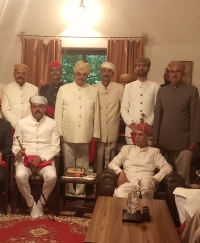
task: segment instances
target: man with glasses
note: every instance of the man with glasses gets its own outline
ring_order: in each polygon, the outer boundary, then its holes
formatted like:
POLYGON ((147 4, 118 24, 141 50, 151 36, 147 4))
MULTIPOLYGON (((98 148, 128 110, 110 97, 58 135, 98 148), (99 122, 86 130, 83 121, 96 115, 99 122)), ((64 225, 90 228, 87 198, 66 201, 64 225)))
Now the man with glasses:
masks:
MULTIPOLYGON (((81 60, 76 63, 74 67, 74 76, 75 82, 64 85, 59 89, 56 102, 55 114, 55 118, 58 124, 60 134, 62 143, 62 149, 64 160, 64 167, 65 171, 68 167, 80 166, 83 167, 87 170, 89 163, 89 145, 92 139, 97 139, 100 137, 99 108, 99 103, 98 94, 96 90, 91 86, 87 84, 87 78, 91 71, 91 65, 88 63, 86 63, 81 60)), ((72 182, 66 186, 66 196, 74 196, 85 197, 85 185, 80 184, 76 184, 76 190, 74 190, 72 182)))
POLYGON ((121 110, 121 114, 123 119, 126 124, 126 129, 125 133, 126 139, 127 144, 133 144, 131 137, 131 132, 135 132, 135 125, 139 123, 147 123, 152 127, 154 116, 154 108, 156 99, 156 95, 159 88, 158 84, 149 80, 147 76, 150 69, 151 63, 149 59, 145 57, 141 57, 136 60, 135 71, 137 76, 137 80, 133 82, 126 85, 124 91, 122 101, 121 110))
POLYGON ((165 149, 165 158, 172 166, 174 170, 178 172, 184 178, 186 186, 189 184, 190 165, 193 153, 196 147, 198 142, 200 142, 200 115, 199 96, 198 89, 195 87, 187 84, 182 81, 185 74, 185 63, 178 61, 174 61, 169 64, 169 74, 171 83, 158 91, 156 103, 153 130, 153 143, 157 146, 159 145, 165 149))

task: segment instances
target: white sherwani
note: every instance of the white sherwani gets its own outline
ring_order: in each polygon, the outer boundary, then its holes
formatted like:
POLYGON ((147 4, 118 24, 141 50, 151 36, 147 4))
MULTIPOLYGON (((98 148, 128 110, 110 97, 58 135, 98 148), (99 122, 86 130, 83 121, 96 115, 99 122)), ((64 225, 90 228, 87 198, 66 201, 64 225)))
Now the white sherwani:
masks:
MULTIPOLYGON (((51 160, 55 155, 59 153, 60 149, 60 138, 56 121, 52 119, 45 116, 38 122, 32 115, 30 115, 18 121, 14 136, 14 140, 12 150, 15 155, 17 154, 20 149, 18 142, 16 138, 18 136, 23 146, 26 150, 26 155, 35 155, 40 157, 44 160, 51 160)), ((31 194, 30 187, 27 179, 31 176, 31 171, 29 167, 25 167, 21 159, 16 162, 16 178, 19 189, 22 194, 26 200, 27 204, 29 207, 33 205, 34 200, 31 194)), ((54 163, 41 169, 32 168, 33 170, 44 178, 43 193, 47 199, 54 187, 56 182, 56 173, 54 163)), ((41 197, 42 204, 46 204, 45 203, 42 197, 41 197)))
POLYGON ((121 110, 121 114, 123 119, 127 126, 126 127, 125 136, 130 137, 131 130, 128 126, 132 123, 141 123, 140 119, 143 118, 144 122, 149 124, 151 127, 153 124, 154 114, 154 110, 156 99, 157 92, 160 86, 156 83, 149 80, 142 82, 138 80, 135 81, 126 85, 124 91, 122 101, 121 110))
POLYGON ((38 94, 38 88, 35 86, 29 83, 25 82, 23 86, 22 87, 15 82, 12 82, 4 87, 2 91, 2 111, 3 115, 7 121, 9 121, 14 129, 16 128, 18 120, 23 118, 27 116, 31 113, 30 109, 30 105, 29 101, 30 97, 31 97, 38 94))
POLYGON ((141 183, 140 187, 142 196, 148 198, 152 198, 153 196, 154 185, 151 178, 154 178, 160 182, 165 176, 167 174, 172 171, 172 167, 167 162, 161 154, 158 148, 149 147, 141 148, 135 145, 127 145, 123 146, 120 152, 108 165, 109 168, 113 170, 118 175, 122 170, 120 167, 123 166, 123 170, 125 172, 126 176, 130 183, 125 183, 118 187, 115 191, 115 196, 127 197, 133 186, 137 184, 138 180, 141 180, 140 184, 141 183), (157 167, 160 171, 156 174, 154 174, 157 167))
POLYGON ((92 86, 86 84, 80 88, 75 82, 61 86, 58 92, 57 97, 55 111, 55 119, 58 124, 60 135, 62 135, 65 142, 74 143, 91 143, 92 137, 99 138, 100 136, 99 111, 99 101, 97 91, 94 90, 92 86))
MULTIPOLYGON (((79 166, 83 167, 87 170, 89 163, 89 144, 93 137, 100 138, 100 133, 99 100, 97 91, 91 86, 87 84, 80 87, 74 82, 60 87, 57 96, 55 111, 55 118, 58 123, 59 131, 63 137, 64 141, 62 149, 64 159, 64 163, 65 171, 69 167, 79 166)), ((76 184, 76 192, 74 189, 72 184, 68 184, 66 188, 66 195, 71 196, 85 196, 85 186, 80 184, 76 184)))
MULTIPOLYGON (((2 90, 5 85, 4 85, 0 83, 0 100, 2 97, 1 92, 2 94, 2 90)), ((4 117, 2 116, 1 107, 0 109, 0 118, 4 117)))

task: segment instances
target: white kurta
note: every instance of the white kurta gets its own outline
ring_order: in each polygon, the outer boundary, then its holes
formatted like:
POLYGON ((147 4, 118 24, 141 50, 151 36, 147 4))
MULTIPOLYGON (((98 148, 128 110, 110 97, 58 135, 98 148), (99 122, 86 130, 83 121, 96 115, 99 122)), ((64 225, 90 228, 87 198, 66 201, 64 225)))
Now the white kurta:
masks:
POLYGON ((126 85, 124 90, 121 107, 121 114, 123 119, 127 126, 126 127, 125 136, 130 137, 131 130, 128 126, 132 123, 140 123, 140 119, 143 118, 144 122, 148 123, 151 127, 153 124, 154 114, 154 110, 156 99, 157 92, 160 86, 156 83, 149 80, 142 82, 138 80, 135 81, 126 85))
POLYGON ((38 88, 35 86, 29 83, 25 82, 23 86, 19 86, 16 82, 12 82, 3 88, 2 93, 2 111, 3 115, 7 121, 9 121, 14 129, 15 129, 17 125, 17 121, 27 116, 31 113, 30 109, 30 105, 29 101, 30 97, 31 97, 38 94, 38 88))
POLYGON ((91 86, 86 84, 80 88, 75 82, 69 84, 63 85, 59 90, 57 96, 55 111, 55 119, 58 124, 60 135, 62 135, 65 142, 72 143, 90 143, 93 137, 98 138, 100 137, 99 106, 99 102, 98 95, 97 91, 91 86))
POLYGON ((100 117, 101 131, 100 142, 107 143, 113 142, 117 141, 118 137, 119 130, 120 114, 120 108, 122 96, 123 94, 124 86, 120 84, 114 82, 110 82, 110 83, 106 88, 100 81, 99 83, 92 86, 96 88, 99 94, 100 110, 100 117))
MULTIPOLYGON (((60 148, 60 138, 56 121, 46 116, 45 116, 38 122, 31 114, 28 116, 18 121, 18 125, 16 129, 14 134, 14 138, 12 150, 15 155, 17 154, 20 149, 20 147, 16 138, 18 136, 23 146, 26 150, 26 154, 29 155, 36 155, 41 157, 48 161, 49 160, 53 158, 56 154, 59 154, 60 148)), ((23 161, 19 161, 20 164, 23 161)))
MULTIPOLYGON (((1 96, 2 90, 3 89, 5 85, 4 85, 0 83, 0 99, 2 99, 2 94, 1 96)), ((0 118, 4 117, 2 115, 1 107, 0 109, 0 118)))

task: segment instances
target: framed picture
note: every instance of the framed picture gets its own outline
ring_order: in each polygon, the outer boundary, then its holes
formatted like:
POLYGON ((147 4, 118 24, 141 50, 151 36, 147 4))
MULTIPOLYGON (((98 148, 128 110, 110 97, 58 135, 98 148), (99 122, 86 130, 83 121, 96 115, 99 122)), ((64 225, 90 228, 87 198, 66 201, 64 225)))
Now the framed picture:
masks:
POLYGON ((193 65, 193 61, 182 61, 185 65, 186 67, 185 71, 185 75, 183 79, 184 82, 188 84, 191 84, 192 82, 192 73, 193 65))

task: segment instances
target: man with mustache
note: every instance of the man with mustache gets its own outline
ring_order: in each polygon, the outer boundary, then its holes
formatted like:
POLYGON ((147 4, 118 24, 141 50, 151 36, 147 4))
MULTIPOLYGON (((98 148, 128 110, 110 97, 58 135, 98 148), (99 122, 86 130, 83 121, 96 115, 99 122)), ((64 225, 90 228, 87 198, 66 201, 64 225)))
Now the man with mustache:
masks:
POLYGON ((5 86, 2 91, 2 112, 5 119, 10 122, 12 127, 15 129, 17 125, 18 120, 27 116, 31 113, 30 108, 29 99, 33 96, 37 94, 38 94, 38 88, 30 83, 26 82, 28 77, 28 70, 29 70, 28 66, 27 66, 23 64, 18 64, 14 65, 14 76, 15 82, 13 82, 5 86))
POLYGON ((45 204, 45 201, 41 194, 40 198, 36 203, 31 193, 29 182, 28 183, 29 178, 32 174, 30 167, 31 166, 33 171, 44 179, 43 187, 42 191, 45 198, 47 200, 55 185, 57 177, 53 157, 60 152, 60 138, 57 124, 55 120, 45 116, 45 113, 47 101, 45 97, 41 96, 34 96, 30 98, 30 104, 31 114, 24 118, 19 120, 14 134, 14 140, 12 150, 16 157, 16 181, 19 189, 26 201, 27 205, 30 209, 30 214, 32 218, 42 217, 44 214, 43 208, 45 204), (43 167, 40 165, 45 161, 49 161, 49 164, 43 167), (20 146, 17 137, 23 145, 23 150, 20 146), (26 158, 23 157, 26 155, 28 160, 28 165, 26 164, 27 162, 26 158))
POLYGON ((137 76, 137 80, 131 83, 126 85, 123 95, 121 109, 121 115, 126 125, 125 135, 127 144, 133 144, 131 137, 131 132, 135 132, 135 124, 142 122, 147 123, 151 126, 153 125, 154 113, 154 108, 156 99, 156 95, 160 85, 156 83, 149 80, 147 76, 150 69, 151 63, 149 59, 145 57, 140 57, 136 60, 135 67, 135 72, 137 76))
POLYGON ((101 63, 100 70, 102 81, 92 86, 99 92, 100 108, 100 115, 101 133, 99 142, 97 144, 97 151, 96 158, 94 163, 95 171, 99 174, 102 170, 104 165, 105 169, 109 162, 109 157, 111 149, 116 147, 116 145, 118 138, 119 131, 120 115, 120 108, 121 102, 124 86, 121 84, 111 81, 113 75, 115 70, 114 64, 109 62, 101 63), (105 165, 102 164, 105 158, 105 165))
MULTIPOLYGON (((62 143, 62 149, 64 160, 64 166, 65 172, 68 167, 80 166, 83 167, 87 170, 89 163, 89 145, 92 139, 92 138, 97 140, 100 136, 99 111, 99 100, 97 91, 91 86, 86 83, 89 75, 91 71, 91 65, 88 63, 86 63, 81 60, 76 63, 74 67, 74 82, 64 85, 59 89, 56 102, 55 113, 55 119, 58 123, 58 125, 62 143)), ((73 184, 69 183, 66 187, 66 195, 69 196, 85 197, 85 185, 80 184, 76 184, 76 189, 73 188, 73 184)))
POLYGON ((190 182, 189 178, 190 170, 190 165, 193 153, 196 147, 198 142, 200 142, 200 118, 199 93, 197 88, 183 82, 183 78, 185 74, 185 63, 178 61, 173 61, 169 63, 169 74, 171 83, 158 91, 156 103, 153 130, 153 143, 157 146, 162 146, 165 150, 165 159, 172 165, 173 169, 183 176, 186 186, 188 186, 190 182))
POLYGON ((51 82, 40 87, 40 95, 44 96, 47 99, 48 103, 46 109, 46 115, 52 118, 54 118, 54 114, 56 98, 59 89, 63 84, 64 86, 64 83, 61 78, 62 74, 62 65, 61 63, 57 61, 54 61, 49 64, 49 73, 51 80, 51 82))

